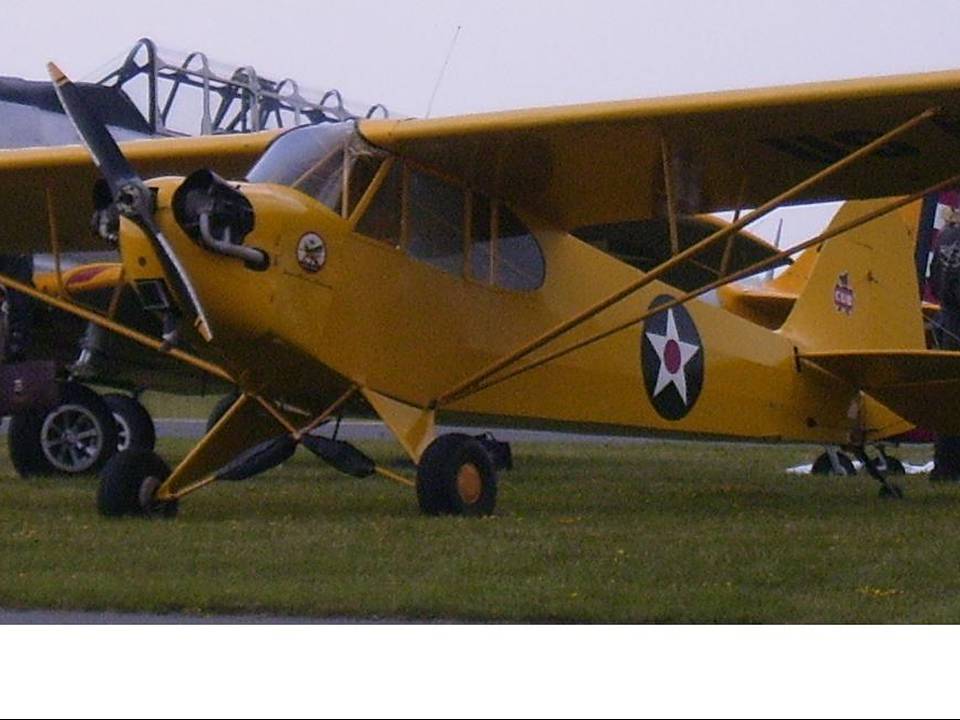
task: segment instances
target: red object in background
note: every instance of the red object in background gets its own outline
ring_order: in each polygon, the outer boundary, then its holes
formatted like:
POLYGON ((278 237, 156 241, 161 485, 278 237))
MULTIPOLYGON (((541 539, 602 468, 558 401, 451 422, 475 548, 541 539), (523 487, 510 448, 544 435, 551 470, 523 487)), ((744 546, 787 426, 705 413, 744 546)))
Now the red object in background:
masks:
POLYGON ((900 444, 931 444, 935 442, 936 438, 935 434, 929 430, 921 428, 916 428, 906 433, 885 439, 885 441, 900 444))

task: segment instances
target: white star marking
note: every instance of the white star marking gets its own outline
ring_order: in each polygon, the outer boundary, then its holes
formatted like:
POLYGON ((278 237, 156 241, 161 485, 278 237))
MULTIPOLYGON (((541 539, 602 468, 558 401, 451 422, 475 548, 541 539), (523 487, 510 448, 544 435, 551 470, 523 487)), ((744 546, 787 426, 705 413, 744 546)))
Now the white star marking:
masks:
POLYGON ((699 346, 681 341, 679 337, 672 309, 667 311, 666 334, 662 336, 649 332, 645 333, 646 337, 650 342, 658 357, 660 365, 653 396, 657 397, 671 384, 675 386, 684 405, 688 405, 687 388, 685 370, 687 364, 700 350, 699 346))

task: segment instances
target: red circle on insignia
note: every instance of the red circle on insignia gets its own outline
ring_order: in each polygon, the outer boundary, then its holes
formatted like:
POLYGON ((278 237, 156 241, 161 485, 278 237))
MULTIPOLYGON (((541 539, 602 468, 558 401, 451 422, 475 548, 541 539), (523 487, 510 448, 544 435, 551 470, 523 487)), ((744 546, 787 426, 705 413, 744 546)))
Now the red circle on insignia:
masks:
POLYGON ((673 340, 668 340, 664 350, 664 362, 668 371, 673 374, 677 373, 681 366, 682 359, 679 345, 677 341, 673 340))

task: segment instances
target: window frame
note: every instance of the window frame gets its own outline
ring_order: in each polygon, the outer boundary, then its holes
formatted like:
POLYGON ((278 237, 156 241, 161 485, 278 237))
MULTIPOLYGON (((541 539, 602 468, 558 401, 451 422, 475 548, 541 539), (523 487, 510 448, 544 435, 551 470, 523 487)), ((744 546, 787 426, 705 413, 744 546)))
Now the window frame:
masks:
MULTIPOLYGON (((460 278, 492 290, 514 293, 528 293, 537 291, 545 285, 547 276, 546 257, 541 243, 536 234, 520 216, 505 202, 473 188, 450 176, 410 160, 391 154, 386 157, 360 199, 349 213, 348 220, 351 231, 363 238, 384 246, 400 249, 409 257, 448 275, 460 278), (462 224, 463 230, 463 252, 460 273, 455 273, 426 259, 414 255, 410 252, 411 230, 410 214, 411 208, 410 193, 412 172, 421 173, 461 191, 464 195, 462 224), (542 270, 539 284, 534 287, 514 288, 497 282, 497 260, 502 240, 500 236, 501 214, 502 206, 514 215, 536 247, 542 270), (359 223, 372 206, 390 174, 398 163, 401 171, 400 194, 399 240, 396 244, 364 234, 357 230, 359 223), (476 277, 473 271, 472 258, 474 250, 474 214, 478 196, 484 198, 489 207, 490 252, 485 277, 476 277)), ((345 174, 344 206, 348 200, 347 189, 349 179, 345 174)))

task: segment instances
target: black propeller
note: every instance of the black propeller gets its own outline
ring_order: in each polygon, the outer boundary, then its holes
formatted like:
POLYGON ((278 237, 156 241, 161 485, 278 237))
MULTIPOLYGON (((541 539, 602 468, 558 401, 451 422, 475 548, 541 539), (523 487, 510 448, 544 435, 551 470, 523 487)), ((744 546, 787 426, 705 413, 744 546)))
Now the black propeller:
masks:
POLYGON ((212 339, 212 332, 195 289, 175 252, 155 221, 153 194, 127 160, 95 110, 87 107, 77 89, 55 64, 48 63, 48 71, 61 103, 106 181, 119 212, 139 225, 151 239, 166 273, 176 287, 177 292, 189 305, 196 317, 195 326, 203 338, 208 341, 212 339))

